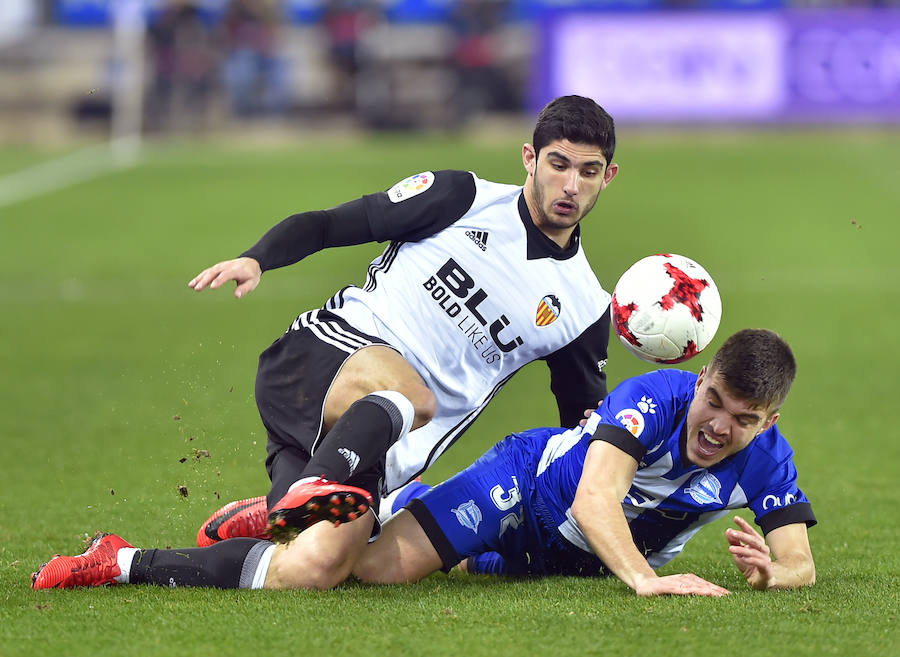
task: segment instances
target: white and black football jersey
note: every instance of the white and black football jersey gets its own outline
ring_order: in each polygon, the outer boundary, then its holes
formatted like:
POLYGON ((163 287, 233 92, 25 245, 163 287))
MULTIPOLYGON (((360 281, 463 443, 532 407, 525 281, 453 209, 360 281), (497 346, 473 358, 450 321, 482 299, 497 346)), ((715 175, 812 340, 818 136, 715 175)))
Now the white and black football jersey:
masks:
POLYGON ((375 240, 391 242, 382 255, 371 263, 364 286, 344 288, 324 305, 361 331, 379 337, 394 347, 415 367, 437 398, 437 413, 430 423, 409 433, 389 449, 384 489, 393 490, 421 473, 462 434, 514 373, 529 362, 544 358, 551 369, 551 387, 559 402, 561 422, 572 426, 607 393, 604 373, 609 333, 609 293, 602 288, 581 247, 578 227, 568 248, 560 248, 533 225, 520 186, 490 182, 464 171, 424 172, 405 179, 386 192, 363 197, 368 222, 375 240))

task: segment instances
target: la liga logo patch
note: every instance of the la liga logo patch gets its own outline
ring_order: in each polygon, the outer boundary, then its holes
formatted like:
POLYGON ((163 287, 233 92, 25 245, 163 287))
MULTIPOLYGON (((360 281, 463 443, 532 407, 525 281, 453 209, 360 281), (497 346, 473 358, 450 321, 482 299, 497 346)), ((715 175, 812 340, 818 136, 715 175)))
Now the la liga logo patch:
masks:
POLYGON ((434 183, 434 173, 427 171, 409 177, 399 182, 389 189, 387 193, 389 198, 392 203, 397 203, 417 195, 427 190, 434 183))
POLYGON ((625 409, 616 414, 616 418, 626 430, 627 430, 636 438, 640 436, 644 429, 645 425, 645 421, 643 415, 638 411, 634 409, 625 409))
POLYGON ((537 326, 541 327, 546 326, 554 322, 559 316, 561 312, 561 304, 557 297, 553 295, 545 295, 539 303, 537 309, 535 322, 537 326))

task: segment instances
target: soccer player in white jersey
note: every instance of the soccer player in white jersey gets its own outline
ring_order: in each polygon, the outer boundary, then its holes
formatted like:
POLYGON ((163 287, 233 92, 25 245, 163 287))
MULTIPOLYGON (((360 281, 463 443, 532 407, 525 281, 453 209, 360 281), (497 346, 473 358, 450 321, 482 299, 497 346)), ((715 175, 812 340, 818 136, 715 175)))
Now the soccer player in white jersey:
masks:
MULTIPOLYGON (((797 370, 790 347, 773 331, 749 328, 730 337, 699 375, 671 368, 636 377, 620 384, 581 426, 572 429, 544 428, 512 434, 459 474, 433 489, 415 482, 402 489, 395 503, 409 502, 386 522, 380 539, 371 543, 354 566, 353 574, 366 582, 387 583, 411 582, 461 562, 471 572, 522 575, 616 575, 640 595, 681 594, 721 596, 729 591, 692 573, 658 577, 655 570, 675 557, 701 527, 737 508, 750 507, 763 536, 738 515, 726 536, 735 564, 752 587, 761 590, 799 587, 815 583, 815 568, 806 529, 816 522, 810 503, 798 486, 792 450, 775 423, 797 370)), ((256 557, 237 565, 223 553, 191 563, 204 549, 179 550, 180 559, 168 558, 172 551, 137 550, 116 535, 97 536, 86 554, 75 557, 57 557, 34 576, 35 588, 66 587, 123 582, 228 587, 280 586, 268 573, 290 565, 290 553, 276 551, 268 563, 259 558, 265 542, 238 538, 223 543, 245 544, 256 557)))
MULTIPOLYGON (((268 435, 266 467, 272 483, 269 495, 230 503, 211 516, 198 532, 198 544, 212 550, 191 556, 192 564, 226 558, 237 565, 235 577, 268 561, 276 547, 267 540, 252 542, 223 540, 238 537, 281 540, 279 567, 268 570, 267 583, 277 587, 329 588, 343 581, 378 528, 370 508, 382 495, 414 479, 459 438, 500 389, 523 366, 538 359, 548 363, 562 426, 573 426, 606 392, 604 366, 609 332, 609 294, 601 287, 581 248, 580 223, 616 175, 614 122, 595 101, 574 95, 553 100, 539 114, 531 143, 523 144, 524 186, 494 183, 462 170, 418 173, 381 192, 326 210, 294 214, 272 228, 239 258, 218 263, 198 274, 188 285, 198 292, 234 281, 236 298, 254 291, 264 271, 290 265, 323 248, 379 241, 390 245, 370 266, 364 287, 344 287, 321 308, 300 314, 286 332, 260 355, 255 398, 268 435)), ((162 569, 184 557, 159 551, 153 558, 162 569)))
POLYGON ((734 562, 753 589, 796 588, 815 583, 815 568, 806 530, 817 522, 808 499, 798 487, 792 450, 775 423, 797 369, 789 346, 773 331, 749 328, 730 337, 699 375, 671 368, 636 377, 617 386, 581 427, 570 429, 536 429, 508 436, 467 469, 433 489, 415 482, 402 491, 395 504, 410 501, 384 524, 383 535, 358 562, 354 573, 365 581, 391 583, 414 581, 438 569, 448 570, 462 560, 468 572, 528 575, 615 575, 640 595, 674 594, 725 595, 729 591, 692 573, 659 577, 654 571, 674 558, 701 527, 737 508, 750 507, 764 536, 738 515, 735 528, 725 532, 734 562))

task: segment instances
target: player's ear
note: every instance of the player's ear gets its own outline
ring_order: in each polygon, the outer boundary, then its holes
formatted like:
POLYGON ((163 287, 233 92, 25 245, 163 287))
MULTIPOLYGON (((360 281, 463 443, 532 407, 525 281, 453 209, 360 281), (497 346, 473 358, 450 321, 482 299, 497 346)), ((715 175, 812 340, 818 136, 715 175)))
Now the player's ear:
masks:
POLYGON ((776 412, 771 415, 763 424, 763 425, 757 434, 758 435, 764 432, 769 429, 773 425, 774 425, 778 418, 780 414, 776 412))
POLYGON ((536 166, 537 155, 533 147, 530 143, 524 143, 522 150, 522 156, 524 167, 529 175, 533 175, 535 166, 536 166))
POLYGON ((605 189, 615 177, 619 170, 619 165, 613 162, 609 164, 604 172, 603 181, 601 185, 601 189, 605 189))
POLYGON ((707 366, 703 366, 698 374, 698 377, 695 383, 695 392, 699 390, 701 384, 704 379, 707 372, 707 366))

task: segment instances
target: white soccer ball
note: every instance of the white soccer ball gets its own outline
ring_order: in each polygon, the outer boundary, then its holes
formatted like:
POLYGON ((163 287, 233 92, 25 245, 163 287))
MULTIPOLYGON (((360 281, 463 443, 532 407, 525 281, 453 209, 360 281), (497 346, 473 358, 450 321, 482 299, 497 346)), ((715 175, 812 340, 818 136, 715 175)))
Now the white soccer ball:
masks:
POLYGON ((672 254, 657 254, 640 259, 624 273, 616 284, 611 304, 612 322, 615 331, 623 345, 637 357, 649 362, 671 364, 683 362, 698 354, 712 341, 721 320, 722 304, 718 289, 709 273, 696 262, 684 256, 672 254))

